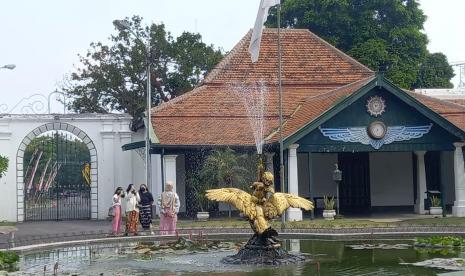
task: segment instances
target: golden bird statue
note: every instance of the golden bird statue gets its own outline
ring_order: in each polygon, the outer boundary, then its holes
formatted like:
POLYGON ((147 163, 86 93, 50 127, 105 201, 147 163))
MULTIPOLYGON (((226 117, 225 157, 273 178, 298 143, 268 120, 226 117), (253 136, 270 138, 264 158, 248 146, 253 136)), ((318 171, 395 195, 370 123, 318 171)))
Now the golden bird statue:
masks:
POLYGON ((269 221, 274 218, 280 216, 290 207, 306 209, 311 211, 314 207, 312 202, 308 200, 293 194, 281 193, 275 193, 273 187, 274 178, 271 172, 264 172, 258 182, 253 183, 251 187, 253 190, 252 194, 236 188, 225 188, 206 190, 206 197, 210 200, 228 203, 232 205, 240 211, 248 220, 256 235, 260 236, 266 231, 272 231, 276 233, 269 236, 274 236, 278 234, 270 227, 269 221))

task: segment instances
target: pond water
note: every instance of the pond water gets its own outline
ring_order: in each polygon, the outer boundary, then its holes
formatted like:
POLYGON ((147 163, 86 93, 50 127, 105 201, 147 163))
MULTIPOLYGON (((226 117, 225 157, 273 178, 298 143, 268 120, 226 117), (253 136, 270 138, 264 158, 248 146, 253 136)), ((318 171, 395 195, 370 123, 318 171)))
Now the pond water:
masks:
POLYGON ((195 251, 173 250, 169 249, 162 252, 142 253, 136 251, 137 243, 103 244, 56 249, 37 253, 26 253, 21 256, 20 269, 15 275, 44 275, 44 266, 49 276, 57 262, 59 275, 235 275, 257 275, 261 276, 272 275, 380 275, 434 275, 447 271, 443 270, 407 265, 403 265, 399 263, 411 263, 436 258, 445 258, 464 257, 464 253, 457 251, 430 251, 412 248, 413 241, 334 241, 312 240, 286 240, 284 245, 288 250, 308 256, 309 262, 279 267, 260 267, 225 265, 220 263, 221 258, 235 253, 234 243, 230 242, 231 246, 217 247, 207 252, 195 251), (378 248, 372 249, 354 249, 349 246, 363 243, 375 244, 408 244, 395 249, 378 248))

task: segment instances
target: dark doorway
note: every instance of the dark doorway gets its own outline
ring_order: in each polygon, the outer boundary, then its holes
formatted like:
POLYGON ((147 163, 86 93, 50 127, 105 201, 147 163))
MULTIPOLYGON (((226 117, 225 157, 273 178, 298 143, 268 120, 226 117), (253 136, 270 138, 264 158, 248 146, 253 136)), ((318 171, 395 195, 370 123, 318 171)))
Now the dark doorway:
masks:
POLYGON ((366 213, 370 211, 371 204, 370 191, 369 153, 365 152, 360 153, 339 153, 338 158, 339 167, 342 172, 342 181, 340 184, 339 196, 340 194, 340 211, 342 214, 353 213, 366 213))

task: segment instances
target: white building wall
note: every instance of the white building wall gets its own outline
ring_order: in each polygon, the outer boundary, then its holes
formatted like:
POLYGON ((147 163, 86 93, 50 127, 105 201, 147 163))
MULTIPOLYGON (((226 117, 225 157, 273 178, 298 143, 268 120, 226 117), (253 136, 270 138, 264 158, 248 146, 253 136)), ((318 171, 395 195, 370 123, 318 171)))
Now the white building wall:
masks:
POLYGON ((413 165, 411 152, 374 152, 370 154, 370 178, 371 206, 408 206, 414 204, 413 187, 413 165))
POLYGON ((9 157, 9 168, 5 176, 0 179, 0 187, 2 188, 3 198, 0 202, 0 220, 14 221, 21 220, 23 214, 18 214, 18 206, 24 206, 22 199, 22 191, 17 186, 17 181, 23 181, 22 174, 18 169, 22 169, 23 165, 17 162, 18 149, 25 138, 29 133, 40 126, 50 123, 65 123, 80 129, 91 139, 96 149, 97 157, 97 168, 93 168, 92 173, 98 173, 97 193, 98 191, 97 206, 98 211, 97 218, 102 219, 106 218, 108 209, 111 205, 111 198, 115 188, 131 178, 131 164, 134 160, 134 155, 129 156, 120 154, 122 143, 130 134, 129 125, 131 117, 124 114, 103 114, 99 115, 93 114, 84 115, 78 114, 68 114, 66 115, 5 115, 0 118, 0 154, 9 157), (108 137, 107 145, 113 153, 104 158, 104 136, 108 137), (127 172, 125 174, 118 172, 127 172), (113 158, 109 159, 112 154, 113 158), (127 163, 130 158, 131 162, 127 163))
POLYGON ((444 196, 445 204, 449 205, 453 205, 455 199, 455 195, 454 172, 454 154, 453 150, 448 152, 441 152, 440 158, 441 168, 441 179, 444 196))

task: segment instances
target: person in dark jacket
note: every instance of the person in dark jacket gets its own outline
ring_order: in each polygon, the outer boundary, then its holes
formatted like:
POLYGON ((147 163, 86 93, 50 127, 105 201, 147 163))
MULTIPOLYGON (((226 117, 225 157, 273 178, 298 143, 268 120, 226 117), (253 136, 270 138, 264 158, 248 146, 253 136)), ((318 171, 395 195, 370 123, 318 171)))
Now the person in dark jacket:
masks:
POLYGON ((141 184, 140 186, 139 193, 140 198, 139 207, 140 212, 139 213, 140 218, 140 222, 144 230, 151 230, 152 224, 152 208, 154 200, 152 195, 145 184, 141 184))

